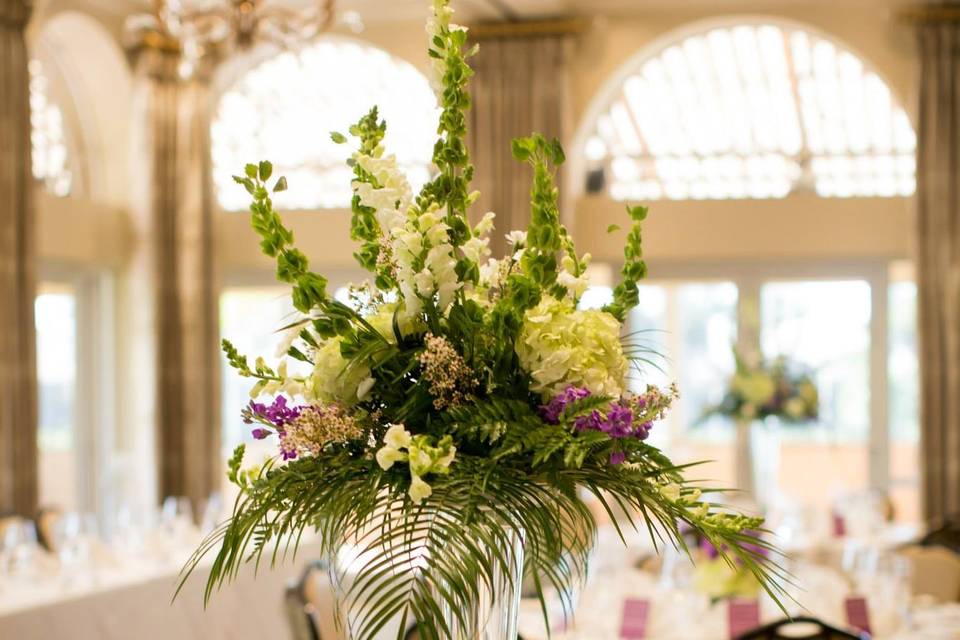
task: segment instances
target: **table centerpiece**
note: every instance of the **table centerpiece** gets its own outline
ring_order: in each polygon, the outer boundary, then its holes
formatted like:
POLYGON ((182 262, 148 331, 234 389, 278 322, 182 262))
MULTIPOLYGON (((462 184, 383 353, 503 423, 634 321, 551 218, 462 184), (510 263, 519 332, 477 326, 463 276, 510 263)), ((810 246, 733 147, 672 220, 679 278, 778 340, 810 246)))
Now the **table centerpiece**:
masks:
POLYGON ((490 258, 491 212, 472 223, 468 213, 478 194, 469 189, 473 171, 465 141, 470 55, 466 28, 454 24, 449 0, 434 0, 428 24, 430 67, 441 108, 434 151, 435 177, 416 194, 382 143, 386 128, 375 107, 333 141, 351 145, 353 177, 351 238, 359 244, 355 257, 371 278, 351 289, 351 305, 334 299, 275 210, 271 194, 289 186, 266 161, 248 165, 234 180, 251 195, 251 220, 265 254, 276 260, 278 280, 291 286, 297 317, 283 330, 280 362, 251 361, 224 339, 225 356, 238 374, 253 381, 252 400, 242 413, 257 439, 276 438, 279 454, 260 466, 245 469, 243 444, 230 459, 228 476, 240 489, 231 517, 206 539, 184 569, 184 580, 208 552, 216 552, 207 580, 207 599, 248 561, 275 563, 294 553, 304 530, 315 529, 334 568, 342 627, 351 639, 370 640, 395 627, 398 639, 413 625, 426 640, 514 638, 521 580, 531 582, 547 614, 545 592, 569 593, 585 573, 597 526, 585 497, 645 528, 659 542, 683 547, 680 524, 693 528, 729 559, 756 575, 763 588, 778 594, 778 566, 766 561, 753 534, 763 521, 713 505, 647 437, 678 395, 675 388, 630 390, 628 374, 645 354, 622 330, 628 311, 639 303, 637 284, 647 273, 640 242, 645 207, 628 207, 629 224, 620 283, 603 309, 577 309, 586 286, 589 255, 580 255, 560 219, 555 174, 565 157, 559 142, 536 135, 512 141, 513 156, 533 169, 529 228, 507 234, 513 249, 503 259, 490 258), (307 374, 291 373, 290 360, 305 363, 307 374))

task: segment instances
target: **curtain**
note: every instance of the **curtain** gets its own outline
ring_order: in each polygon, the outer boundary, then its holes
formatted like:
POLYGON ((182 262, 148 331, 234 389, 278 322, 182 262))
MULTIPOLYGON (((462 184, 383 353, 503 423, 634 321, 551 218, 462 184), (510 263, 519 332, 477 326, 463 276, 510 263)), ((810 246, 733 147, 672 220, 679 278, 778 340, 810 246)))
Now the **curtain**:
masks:
POLYGON ((180 57, 176 50, 145 46, 134 54, 141 141, 135 170, 141 172, 134 214, 145 258, 132 284, 142 284, 150 291, 153 341, 152 364, 155 369, 155 414, 160 496, 187 496, 196 510, 220 485, 220 455, 218 323, 211 193, 209 127, 210 102, 209 71, 201 68, 189 79, 180 78, 180 57))
POLYGON ((35 274, 34 221, 31 208, 32 190, 28 61, 24 32, 30 13, 30 4, 25 0, 0 0, 0 512, 16 512, 28 517, 34 514, 38 495, 37 476, 37 399, 34 312, 35 274))
POLYGON ((948 516, 960 516, 960 23, 928 21, 918 27, 921 58, 917 163, 917 197, 919 320, 921 352, 921 392, 923 500, 925 516, 930 524, 938 524, 948 516))
POLYGON ((513 37, 481 40, 479 54, 471 61, 476 73, 471 85, 473 104, 469 114, 469 143, 476 169, 473 185, 482 193, 473 211, 480 215, 490 210, 496 213, 496 232, 490 239, 494 256, 502 256, 506 250, 505 234, 512 229, 525 229, 529 221, 532 171, 512 158, 511 139, 538 132, 549 138, 564 139, 567 98, 565 63, 567 37, 558 35, 513 37))

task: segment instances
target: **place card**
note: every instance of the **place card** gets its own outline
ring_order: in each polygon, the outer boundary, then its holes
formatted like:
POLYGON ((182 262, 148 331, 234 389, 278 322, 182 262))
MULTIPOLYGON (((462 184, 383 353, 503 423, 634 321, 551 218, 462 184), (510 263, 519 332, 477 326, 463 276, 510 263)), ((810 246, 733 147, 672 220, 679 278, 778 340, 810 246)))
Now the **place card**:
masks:
POLYGON ((758 601, 755 599, 735 599, 728 602, 728 623, 729 637, 733 639, 760 626, 760 610, 758 601))
POLYGON ((649 601, 640 599, 629 598, 624 601, 622 622, 619 637, 624 640, 644 640, 646 637, 650 605, 649 601))
POLYGON ((863 632, 870 634, 872 633, 870 628, 868 607, 866 599, 862 597, 851 597, 845 599, 844 606, 848 625, 863 632))
POLYGON ((846 529, 845 520, 843 516, 834 512, 832 515, 832 532, 835 537, 844 537, 846 534, 846 529))

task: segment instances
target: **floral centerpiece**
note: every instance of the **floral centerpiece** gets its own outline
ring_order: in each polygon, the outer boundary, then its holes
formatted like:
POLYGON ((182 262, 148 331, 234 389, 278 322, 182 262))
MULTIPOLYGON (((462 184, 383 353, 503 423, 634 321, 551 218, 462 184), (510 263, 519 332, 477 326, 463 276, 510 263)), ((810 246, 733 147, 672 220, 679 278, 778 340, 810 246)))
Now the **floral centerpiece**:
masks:
MULTIPOLYGON (((756 598, 762 591, 761 584, 756 575, 739 561, 730 562, 723 558, 715 545, 702 538, 697 541, 695 553, 696 565, 693 577, 693 587, 706 595, 714 602, 735 598, 756 598)), ((755 545, 755 551, 760 555, 766 555, 767 549, 760 545, 755 545)))
POLYGON ((545 606, 544 591, 551 587, 567 594, 583 574, 597 527, 585 495, 608 511, 619 510, 660 540, 683 546, 678 527, 683 522, 752 572, 766 589, 776 591, 776 567, 764 562, 748 533, 762 526, 759 519, 716 509, 646 437, 677 396, 676 388, 631 391, 627 379, 635 353, 621 341, 624 318, 638 302, 638 282, 647 274, 641 247, 642 207, 632 207, 622 275, 611 303, 602 309, 578 310, 590 256, 578 254, 559 216, 555 171, 565 158, 559 143, 537 135, 513 141, 513 156, 532 167, 531 220, 527 231, 510 231, 511 254, 501 260, 490 258, 491 212, 472 225, 468 213, 478 194, 469 190, 473 170, 464 140, 471 73, 466 29, 451 22, 450 0, 435 0, 428 27, 434 84, 442 107, 433 158, 437 175, 416 194, 382 143, 386 128, 375 107, 334 142, 352 145, 353 192, 351 238, 359 244, 355 256, 371 279, 351 288, 351 305, 331 297, 324 276, 314 272, 273 206, 271 193, 288 188, 285 178, 274 179, 269 161, 248 165, 235 181, 251 195, 251 220, 265 253, 276 260, 278 280, 290 284, 298 317, 283 330, 280 362, 250 361, 224 339, 223 348, 233 369, 253 382, 252 401, 242 412, 257 439, 276 439, 278 454, 260 467, 245 469, 241 444, 229 462, 229 478, 241 489, 230 519, 211 534, 185 568, 187 576, 207 552, 217 552, 208 577, 207 598, 247 561, 277 560, 294 551, 305 529, 317 529, 325 555, 337 559, 349 547, 352 560, 335 572, 342 620, 352 638, 371 639, 393 621, 416 626, 422 638, 515 638, 516 609, 507 607, 506 624, 490 632, 485 611, 519 596, 520 580, 530 579, 545 606), (299 361, 307 373, 294 374, 290 361, 299 361))
POLYGON ((819 396, 811 375, 782 356, 767 360, 760 358, 746 358, 735 350, 735 370, 722 401, 705 412, 705 416, 716 415, 726 416, 738 421, 763 420, 771 416, 789 423, 802 423, 816 420, 819 412, 819 396))
POLYGON ((746 357, 734 349, 735 368, 722 402, 705 410, 702 420, 714 415, 727 416, 735 422, 737 429, 736 458, 736 486, 762 504, 768 504, 776 498, 779 475, 780 444, 776 423, 805 424, 816 420, 819 413, 819 395, 810 373, 782 356, 767 360, 759 357, 746 357))

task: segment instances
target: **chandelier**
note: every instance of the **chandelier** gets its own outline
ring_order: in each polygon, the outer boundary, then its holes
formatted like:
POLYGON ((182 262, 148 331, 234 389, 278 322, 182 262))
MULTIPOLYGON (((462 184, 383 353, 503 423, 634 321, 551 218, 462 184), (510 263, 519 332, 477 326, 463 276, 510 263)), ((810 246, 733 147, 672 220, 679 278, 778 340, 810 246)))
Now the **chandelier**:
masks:
MULTIPOLYGON (((233 51, 248 49, 259 42, 267 42, 285 48, 290 48, 308 41, 331 28, 335 17, 335 0, 310 0, 309 5, 298 8, 281 5, 282 0, 155 0, 152 13, 133 17, 128 20, 126 30, 138 43, 179 52, 182 56, 181 75, 189 77, 201 59, 210 54, 225 55, 233 51)), ((343 21, 356 31, 356 25, 351 23, 359 18, 350 11, 343 21)), ((300 0, 296 4, 308 4, 300 0)))

